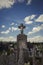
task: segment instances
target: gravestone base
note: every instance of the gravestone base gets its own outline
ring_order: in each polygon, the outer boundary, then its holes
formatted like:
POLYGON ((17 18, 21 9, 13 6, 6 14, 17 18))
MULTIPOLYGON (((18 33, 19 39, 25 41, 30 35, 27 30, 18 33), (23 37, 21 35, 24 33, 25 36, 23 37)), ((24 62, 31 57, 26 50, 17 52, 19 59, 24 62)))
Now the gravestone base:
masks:
POLYGON ((18 54, 18 65, 24 65, 24 53, 23 49, 26 49, 27 47, 26 43, 27 41, 27 36, 23 34, 19 34, 17 37, 17 40, 18 44, 17 42, 18 54))

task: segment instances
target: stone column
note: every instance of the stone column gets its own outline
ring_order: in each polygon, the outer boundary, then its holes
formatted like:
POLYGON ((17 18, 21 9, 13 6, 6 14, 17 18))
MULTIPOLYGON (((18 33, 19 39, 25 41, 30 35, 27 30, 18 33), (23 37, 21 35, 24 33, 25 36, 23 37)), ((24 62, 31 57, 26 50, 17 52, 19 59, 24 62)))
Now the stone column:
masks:
POLYGON ((22 50, 27 48, 26 41, 27 43, 27 35, 24 34, 23 31, 25 27, 22 23, 21 25, 17 27, 20 29, 21 29, 21 35, 20 33, 17 37, 17 43, 18 55, 18 65, 24 65, 24 56, 23 52, 25 51, 22 50))

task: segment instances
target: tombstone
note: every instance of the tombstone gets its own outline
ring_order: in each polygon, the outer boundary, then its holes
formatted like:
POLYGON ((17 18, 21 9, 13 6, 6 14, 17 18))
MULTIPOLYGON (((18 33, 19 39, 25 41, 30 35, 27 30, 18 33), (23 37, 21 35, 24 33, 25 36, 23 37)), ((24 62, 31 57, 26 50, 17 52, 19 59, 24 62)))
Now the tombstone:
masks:
POLYGON ((24 65, 24 53, 23 49, 27 49, 27 43, 26 45, 27 41, 27 35, 24 34, 23 31, 25 27, 22 23, 21 25, 17 27, 22 30, 20 30, 21 32, 22 33, 17 36, 17 42, 18 54, 17 58, 18 56, 18 65, 24 65))
POLYGON ((7 53, 5 51, 5 49, 0 57, 0 65, 7 65, 6 61, 7 63, 7 54, 6 56, 7 53))

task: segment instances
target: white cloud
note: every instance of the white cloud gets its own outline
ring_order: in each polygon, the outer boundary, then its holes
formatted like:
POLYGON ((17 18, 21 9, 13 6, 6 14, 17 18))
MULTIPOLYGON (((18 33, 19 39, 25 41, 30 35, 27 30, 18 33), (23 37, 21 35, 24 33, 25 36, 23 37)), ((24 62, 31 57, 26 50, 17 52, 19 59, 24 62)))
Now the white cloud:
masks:
POLYGON ((18 0, 18 2, 22 3, 23 2, 25 1, 23 0, 18 0))
POLYGON ((33 0, 27 0, 27 5, 30 5, 32 1, 33 0))
POLYGON ((32 19, 34 19, 36 15, 30 15, 32 16, 28 16, 24 18, 25 24, 32 24, 33 23, 32 19))
POLYGON ((1 31, 1 34, 6 34, 10 33, 11 28, 9 28, 9 29, 5 31, 1 31))
POLYGON ((36 15, 33 14, 33 15, 28 16, 24 18, 25 24, 32 24, 34 19, 35 22, 43 22, 43 14, 42 14, 36 19, 35 20, 36 15))
POLYGON ((14 25, 14 22, 12 22, 11 25, 14 25))
POLYGON ((35 36, 31 38, 26 39, 28 40, 26 41, 35 42, 43 42, 43 36, 35 36))
POLYGON ((30 20, 30 16, 28 16, 24 18, 24 21, 29 21, 30 20))
POLYGON ((9 32, 9 30, 5 30, 7 31, 2 31, 1 34, 8 34, 9 32))
POLYGON ((43 14, 42 14, 34 21, 39 22, 43 22, 43 14))
POLYGON ((8 8, 12 6, 16 1, 17 0, 0 0, 0 9, 4 8, 8 8))
POLYGON ((18 30, 18 28, 14 27, 12 27, 12 32, 18 30))
MULTIPOLYGON (((19 3, 17 2, 22 3, 26 0, 0 0, 0 9, 5 8, 9 8, 15 3, 19 3)), ((33 0, 27 0, 27 5, 30 5, 32 1, 33 0)))
POLYGON ((17 25, 17 22, 16 24, 13 22, 9 25, 14 26, 12 25, 17 25))
POLYGON ((0 37, 0 41, 8 41, 6 42, 12 41, 16 41, 16 38, 12 37, 14 36, 11 36, 7 37, 0 37))
POLYGON ((17 24, 18 23, 14 24, 17 25, 17 24))
POLYGON ((12 32, 15 31, 20 30, 18 28, 14 27, 12 27, 12 32))
MULTIPOLYGON (((26 0, 28 2, 25 4, 30 5, 32 1, 33 0, 26 0)), ((23 3, 25 0, 18 0, 19 3, 23 3)))
POLYGON ((9 34, 9 33, 14 31, 21 30, 16 27, 12 27, 14 26, 10 27, 6 30, 5 31, 1 31, 0 33, 3 34, 9 34))
POLYGON ((37 16, 35 15, 31 15, 30 18, 31 20, 35 18, 37 16))
POLYGON ((5 28, 5 25, 2 25, 2 28, 5 28))
POLYGON ((34 22, 32 21, 28 21, 24 24, 32 24, 34 22))
POLYGON ((35 27, 31 30, 33 31, 28 32, 28 35, 34 33, 38 32, 43 29, 43 24, 39 25, 41 26, 35 27))

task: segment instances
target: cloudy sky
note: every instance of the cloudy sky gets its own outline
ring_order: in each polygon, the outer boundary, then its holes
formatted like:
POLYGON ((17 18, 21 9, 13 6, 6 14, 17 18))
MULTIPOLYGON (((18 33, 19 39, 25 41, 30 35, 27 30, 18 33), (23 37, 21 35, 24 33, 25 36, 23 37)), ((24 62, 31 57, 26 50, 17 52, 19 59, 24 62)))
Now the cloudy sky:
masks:
POLYGON ((26 26, 26 30, 25 28, 24 32, 27 36, 27 41, 34 42, 32 41, 37 42, 43 42, 43 0, 0 0, 0 41, 16 41, 17 40, 17 36, 20 32, 18 28, 18 24, 19 26, 21 22, 22 23, 26 26))

